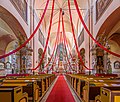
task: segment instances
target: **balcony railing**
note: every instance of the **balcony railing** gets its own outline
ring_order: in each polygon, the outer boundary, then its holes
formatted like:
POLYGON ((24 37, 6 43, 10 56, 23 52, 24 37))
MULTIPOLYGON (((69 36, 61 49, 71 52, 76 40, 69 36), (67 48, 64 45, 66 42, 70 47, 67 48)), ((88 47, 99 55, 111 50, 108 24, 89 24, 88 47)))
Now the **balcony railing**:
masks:
POLYGON ((99 18, 100 19, 101 16, 105 11, 111 3, 113 0, 97 0, 96 3, 96 20, 97 22, 99 18))
POLYGON ((24 0, 10 0, 11 2, 19 13, 22 18, 27 22, 27 2, 24 0))

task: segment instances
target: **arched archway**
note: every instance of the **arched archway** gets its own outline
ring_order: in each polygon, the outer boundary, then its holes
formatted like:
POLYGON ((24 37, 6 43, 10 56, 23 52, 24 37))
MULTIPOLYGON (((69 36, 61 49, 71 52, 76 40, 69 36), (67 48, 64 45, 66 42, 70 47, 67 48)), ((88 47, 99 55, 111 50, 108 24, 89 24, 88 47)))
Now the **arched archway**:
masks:
MULTIPOLYGON (((3 55, 15 49, 23 43, 27 38, 26 34, 24 30, 18 21, 9 11, 4 8, 5 7, 0 6, 0 23, 1 21, 0 26, 0 55, 3 55), (17 41, 17 46, 16 44, 17 41)), ((27 46, 25 47, 16 53, 15 52, 12 56, 11 54, 12 58, 10 59, 9 60, 9 56, 5 58, 5 60, 3 61, 7 62, 11 62, 12 66, 16 67, 17 72, 16 70, 15 73, 17 73, 18 72, 19 74, 20 70, 24 73, 27 67, 27 63, 22 63, 24 62, 23 60, 23 56, 26 60, 27 59, 26 52, 25 54, 24 51, 22 50, 27 48, 27 46), (14 59, 18 60, 19 64, 19 65, 16 66, 14 62, 13 64, 13 61, 10 60, 13 59, 14 59), (24 72, 22 71, 24 68, 24 72), (24 53, 24 57, 23 54, 23 52, 24 53), (17 56, 19 57, 14 57, 17 56)))
MULTIPOLYGON (((119 40, 120 36, 120 7, 118 8, 113 12, 111 14, 105 21, 100 28, 96 37, 97 40, 101 45, 105 46, 105 47, 113 52, 120 54, 119 52, 120 50, 120 38, 119 40)), ((115 73, 119 70, 120 73, 120 70, 118 69, 116 69, 118 70, 114 69, 114 62, 116 61, 120 61, 119 58, 116 57, 110 54, 103 50, 99 47, 95 45, 94 51, 95 50, 96 50, 94 54, 96 55, 96 62, 97 66, 99 66, 98 61, 99 63, 98 59, 101 59, 102 60, 102 64, 103 68, 102 69, 102 74, 103 72, 107 73, 110 73, 115 72, 115 73), (100 58, 98 57, 101 57, 97 55, 97 54, 100 50, 101 52, 102 57, 100 58), (99 48, 99 51, 98 50, 99 48)))

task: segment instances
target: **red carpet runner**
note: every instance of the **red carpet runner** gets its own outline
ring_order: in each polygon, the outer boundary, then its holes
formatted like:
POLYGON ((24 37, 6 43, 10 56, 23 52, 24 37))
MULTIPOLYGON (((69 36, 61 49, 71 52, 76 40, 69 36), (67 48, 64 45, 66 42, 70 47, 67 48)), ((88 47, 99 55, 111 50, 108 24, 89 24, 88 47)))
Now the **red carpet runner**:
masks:
POLYGON ((49 96, 48 97, 46 102, 75 102, 75 101, 69 88, 65 80, 63 75, 60 75, 58 78, 58 79, 55 84, 49 96))

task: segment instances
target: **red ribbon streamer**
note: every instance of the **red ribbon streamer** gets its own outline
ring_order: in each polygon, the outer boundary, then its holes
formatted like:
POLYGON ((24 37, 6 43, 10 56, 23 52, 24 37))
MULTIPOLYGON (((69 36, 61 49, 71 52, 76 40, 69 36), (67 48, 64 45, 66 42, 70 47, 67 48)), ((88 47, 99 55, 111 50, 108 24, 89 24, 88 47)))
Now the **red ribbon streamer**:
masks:
POLYGON ((83 66, 88 70, 92 70, 94 69, 87 68, 84 63, 81 56, 78 48, 77 43, 75 36, 73 24, 71 12, 70 5, 70 0, 68 0, 68 5, 70 17, 70 19, 72 30, 73 35, 76 48, 78 55, 79 58, 83 66))
POLYGON ((35 70, 41 65, 44 58, 44 54, 45 55, 48 44, 49 38, 50 38, 50 34, 52 23, 53 14, 54 8, 54 4, 55 0, 53 0, 52 9, 50 21, 50 24, 47 38, 46 43, 43 54, 42 55, 42 59, 41 57, 40 62, 36 68, 31 69, 31 70, 35 70))
POLYGON ((31 35, 28 39, 28 40, 23 43, 23 44, 16 49, 4 55, 0 56, 0 60, 2 58, 4 58, 18 51, 28 43, 32 38, 35 34, 39 28, 43 19, 45 14, 50 0, 47 0, 47 1, 44 11, 40 20, 37 26, 31 35))
MULTIPOLYGON (((63 15, 62 17, 62 25, 63 31, 64 43, 66 49, 66 45, 65 32, 64 24, 63 15)), ((70 70, 71 67, 72 70, 72 67, 69 60, 68 56, 68 52, 67 54, 66 57, 67 55, 67 60, 70 67, 69 70, 70 70)))
POLYGON ((85 29, 94 42, 101 48, 111 54, 115 56, 120 57, 120 54, 115 53, 109 50, 103 46, 98 42, 96 41, 88 29, 85 23, 79 10, 79 8, 76 0, 74 0, 74 3, 76 7, 77 12, 82 23, 85 29))
MULTIPOLYGON (((72 59, 73 59, 73 57, 70 51, 67 39, 64 26, 64 22, 63 25, 63 32, 65 40, 66 44, 65 42, 67 48, 68 48, 69 53, 72 59)), ((63 19, 63 21, 64 21, 64 20, 63 19)), ((76 63, 76 62, 75 61, 75 63, 76 63)))
POLYGON ((60 30, 60 18, 62 10, 63 9, 60 9, 59 20, 58 24, 58 28, 57 32, 56 39, 54 47, 53 52, 49 61, 45 66, 46 68, 48 66, 51 61, 52 57, 53 57, 56 46, 57 44, 58 46, 58 42, 60 30))
MULTIPOLYGON (((59 34, 58 38, 57 49, 56 49, 57 52, 56 53, 57 55, 60 55, 60 51, 58 51, 58 43, 61 43, 61 35, 59 34), (57 53, 58 53, 58 54, 57 53)), ((53 63, 53 62, 51 67, 50 70, 52 69, 53 70, 53 64, 54 62, 56 63, 56 61, 58 60, 57 57, 55 56, 53 63)), ((59 67, 59 63, 58 63, 58 67, 59 67)), ((61 9, 62 12, 62 9, 61 9)), ((59 56, 59 57, 61 57, 59 56)), ((60 19, 59 19, 60 20, 60 19)), ((60 26, 60 25, 59 25, 60 26)), ((60 33, 60 32, 59 33, 60 33)))

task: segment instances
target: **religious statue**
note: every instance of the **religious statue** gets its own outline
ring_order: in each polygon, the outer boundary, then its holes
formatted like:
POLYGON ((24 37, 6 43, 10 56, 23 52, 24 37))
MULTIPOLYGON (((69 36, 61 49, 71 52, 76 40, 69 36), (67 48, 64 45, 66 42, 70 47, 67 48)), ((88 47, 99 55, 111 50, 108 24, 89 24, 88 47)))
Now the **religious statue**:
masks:
POLYGON ((97 63, 97 62, 96 58, 93 58, 92 62, 92 66, 95 70, 97 63))
POLYGON ((107 49, 110 49, 110 45, 109 45, 108 41, 106 41, 105 46, 107 49))
POLYGON ((112 73, 112 70, 110 58, 108 58, 107 61, 107 71, 108 73, 112 73))

